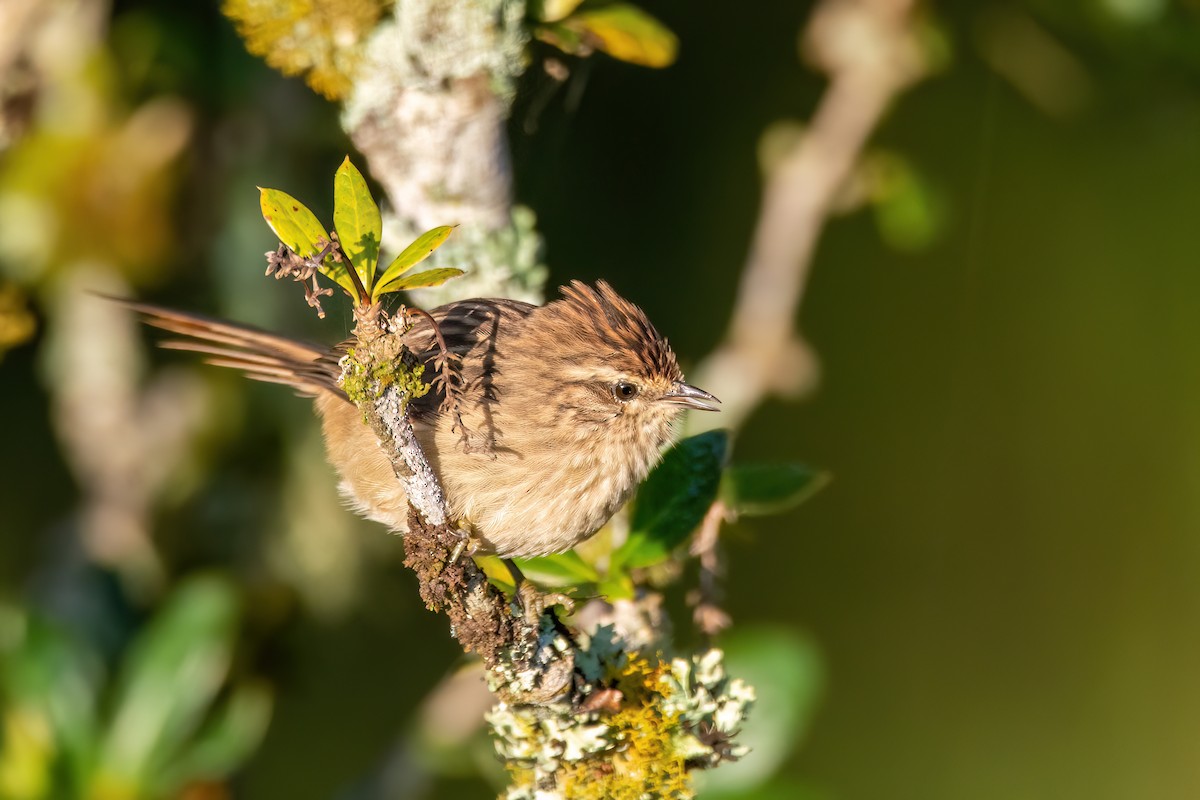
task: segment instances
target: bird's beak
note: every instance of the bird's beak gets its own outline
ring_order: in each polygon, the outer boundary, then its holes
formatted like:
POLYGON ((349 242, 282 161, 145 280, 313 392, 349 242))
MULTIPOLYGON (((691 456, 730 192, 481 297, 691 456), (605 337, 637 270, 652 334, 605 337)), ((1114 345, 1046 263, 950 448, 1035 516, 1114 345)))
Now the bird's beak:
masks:
POLYGON ((678 381, 673 386, 670 391, 663 395, 662 400, 693 409, 711 411, 720 411, 713 403, 719 404, 720 400, 711 394, 696 387, 678 381))

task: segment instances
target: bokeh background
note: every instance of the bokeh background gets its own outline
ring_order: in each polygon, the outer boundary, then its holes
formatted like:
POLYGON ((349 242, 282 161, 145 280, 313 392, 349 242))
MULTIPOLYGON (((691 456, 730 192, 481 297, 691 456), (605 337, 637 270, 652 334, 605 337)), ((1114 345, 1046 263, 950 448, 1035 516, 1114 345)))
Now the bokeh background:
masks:
MULTIPOLYGON (((739 460, 807 462, 832 474, 830 486, 792 513, 738 523, 727 537, 727 603, 737 631, 780 631, 812 663, 777 776, 740 796, 845 798, 1186 798, 1200 795, 1200 286, 1194 219, 1200 206, 1200 4, 1183 0, 929 4, 926 8, 938 69, 900 97, 868 149, 890 167, 888 191, 830 221, 817 252, 798 324, 821 363, 819 386, 804 398, 770 401, 746 422, 735 447, 739 460)), ((225 611, 217 584, 201 584, 220 628, 234 636, 229 685, 268 688, 274 700, 262 741, 227 781, 191 785, 188 797, 368 797, 386 773, 391 797, 489 797, 485 742, 440 746, 430 730, 430 694, 462 658, 440 620, 420 607, 396 539, 340 509, 307 404, 274 387, 251 384, 135 342, 157 397, 123 419, 105 377, 114 356, 62 344, 108 318, 73 288, 86 264, 110 264, 112 289, 331 342, 351 324, 342 308, 319 324, 292 293, 261 279, 261 253, 275 245, 258 212, 255 185, 283 187, 328 217, 331 175, 350 147, 332 104, 251 56, 215 3, 127 1, 79 6, 97 20, 101 54, 63 39, 58 114, 77 121, 75 140, 9 128, 0 162, 0 240, 6 320, 34 319, 37 330, 0 360, 3 480, 0 484, 0 641, 13 641, 32 612, 86 642, 96 663, 118 664, 173 589, 199 573, 234 587, 242 612, 225 611), (114 506, 98 512, 81 490, 79 454, 136 436, 114 506), (63 229, 48 233, 16 191, 60 209, 63 229), (80 404, 96 406, 87 430, 62 430, 80 404), (85 524, 107 531, 100 542, 80 543, 85 524)), ((797 55, 810 4, 766 1, 749 7, 646 0, 642 5, 679 35, 681 56, 669 69, 649 70, 600 56, 578 63, 564 88, 536 69, 523 77, 510 123, 518 199, 536 212, 553 283, 605 278, 643 306, 686 363, 697 363, 720 340, 761 201, 760 142, 783 121, 805 122, 824 86, 797 55)), ((39 741, 8 714, 3 747, 39 741)), ((238 695, 228 687, 211 691, 216 703, 238 695)))

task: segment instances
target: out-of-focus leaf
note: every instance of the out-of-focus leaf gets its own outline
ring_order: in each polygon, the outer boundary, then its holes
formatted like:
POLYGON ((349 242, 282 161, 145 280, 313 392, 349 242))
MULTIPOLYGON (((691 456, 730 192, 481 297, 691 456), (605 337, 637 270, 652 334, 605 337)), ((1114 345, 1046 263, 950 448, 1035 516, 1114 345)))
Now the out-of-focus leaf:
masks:
POLYGON ((95 706, 103 673, 99 658, 65 633, 39 620, 12 609, 0 607, 0 627, 6 630, 0 637, 0 692, 9 708, 27 721, 38 718, 49 724, 54 750, 65 754, 77 787, 82 785, 92 757, 96 733, 95 706))
POLYGON ((568 16, 580 6, 583 0, 541 0, 541 2, 531 2, 531 12, 535 19, 545 22, 555 22, 568 16))
POLYGON ((778 775, 767 784, 755 786, 751 789, 710 790, 708 777, 715 774, 724 774, 725 768, 696 774, 697 794, 705 800, 835 800, 835 795, 827 789, 821 788, 785 775, 778 775))
MULTIPOLYGON (((280 190, 260 188, 260 205, 264 219, 281 242, 300 256, 310 259, 323 249, 322 241, 329 242, 329 235, 313 212, 289 194, 280 190)), ((353 297, 357 297, 357 291, 346 267, 326 258, 319 271, 341 286, 353 297)))
POLYGON ((865 165, 877 227, 884 241, 898 251, 919 251, 935 242, 945 228, 946 210, 941 197, 934 188, 907 159, 892 153, 876 153, 871 156, 865 165))
POLYGON ((439 226, 422 234, 400 253, 392 262, 380 277, 373 293, 373 300, 387 292, 400 290, 393 284, 399 281, 400 276, 425 259, 445 241, 453 230, 453 226, 439 226))
POLYGON ((23 343, 32 337, 36 327, 36 321, 24 295, 14 284, 0 284, 0 359, 5 351, 23 343))
POLYGON ((624 544, 613 553, 612 564, 627 568, 646 567, 664 560, 698 525, 716 496, 728 446, 728 435, 726 431, 716 429, 680 441, 666 453, 662 461, 639 488, 630 525, 630 533, 624 544))
POLYGON ((725 472, 721 480, 720 495, 726 506, 740 516, 751 516, 781 513, 798 505, 812 496, 828 483, 829 477, 827 473, 799 464, 755 464, 743 465, 733 464, 725 472))
POLYGON ((414 289, 435 287, 453 278, 464 274, 464 270, 456 268, 436 268, 400 277, 389 282, 388 287, 375 293, 376 298, 388 293, 414 289))
POLYGON ((526 576, 537 583, 556 586, 564 586, 595 583, 601 578, 597 570, 574 551, 542 557, 513 559, 526 576))
POLYGON ((382 233, 382 221, 380 212, 360 171, 355 167, 347 156, 335 175, 334 210, 334 221, 343 253, 347 256, 356 270, 363 284, 368 290, 372 287, 377 264, 382 233))
POLYGON ((635 587, 629 574, 618 564, 614 565, 597 586, 598 593, 607 600, 632 599, 635 595, 635 587))
POLYGON ((812 640, 790 628, 762 626, 735 628, 723 636, 720 644, 725 653, 725 663, 729 675, 741 678, 756 689, 757 699, 737 740, 751 749, 743 759, 707 773, 704 777, 705 796, 726 792, 733 796, 759 797, 755 790, 768 781, 782 765, 789 762, 807 733, 825 685, 825 668, 820 652, 812 640))
POLYGON ((577 12, 562 23, 580 32, 585 43, 620 60, 648 67, 661 68, 672 64, 677 56, 679 42, 675 34, 662 23, 646 12, 635 6, 626 4, 616 4, 577 12))
POLYGON ((227 776, 240 766, 257 748, 265 734, 271 716, 272 694, 266 686, 258 684, 248 684, 238 688, 218 711, 215 717, 168 767, 158 786, 164 796, 176 796, 187 784, 201 780, 218 780, 227 776))
POLYGON ((144 786, 178 755, 181 745, 197 730, 228 673, 237 614, 237 601, 231 585, 215 577, 192 579, 181 587, 135 643, 120 675, 112 721, 103 745, 100 770, 105 779, 130 780, 144 786))

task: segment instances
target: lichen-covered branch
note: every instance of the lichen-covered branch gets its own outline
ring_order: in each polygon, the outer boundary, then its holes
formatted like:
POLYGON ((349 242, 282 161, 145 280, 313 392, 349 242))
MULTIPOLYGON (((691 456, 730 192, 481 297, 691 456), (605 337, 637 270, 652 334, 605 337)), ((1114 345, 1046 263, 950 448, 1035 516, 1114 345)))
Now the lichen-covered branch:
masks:
MULTIPOLYGON (((512 175, 505 125, 517 77, 523 69, 528 36, 523 0, 486 0, 464 3, 453 0, 407 0, 395 4, 393 18, 377 27, 368 46, 366 62, 345 105, 343 125, 368 162, 371 172, 384 188, 393 206, 385 217, 385 241, 406 241, 435 225, 460 224, 462 232, 437 255, 438 265, 469 265, 470 273, 448 290, 456 296, 497 296, 541 302, 546 272, 539 262, 540 246, 530 210, 513 206, 512 175)), ((450 298, 447 294, 432 289, 421 298, 430 306, 450 298)))

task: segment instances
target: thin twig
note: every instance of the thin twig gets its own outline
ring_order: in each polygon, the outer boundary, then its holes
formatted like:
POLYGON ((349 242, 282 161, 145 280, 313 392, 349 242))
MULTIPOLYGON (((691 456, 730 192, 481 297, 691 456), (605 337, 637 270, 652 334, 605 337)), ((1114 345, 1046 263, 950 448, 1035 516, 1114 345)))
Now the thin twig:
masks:
POLYGON ((878 125, 896 96, 922 75, 922 60, 912 32, 913 0, 826 0, 817 7, 804 34, 805 54, 810 62, 830 76, 829 86, 802 139, 775 165, 764 186, 762 208, 741 280, 732 318, 723 343, 699 366, 697 383, 723 398, 721 419, 696 418, 696 424, 738 428, 769 394, 796 395, 816 383, 816 361, 793 329, 817 242, 840 191, 853 170, 870 135, 878 125))

